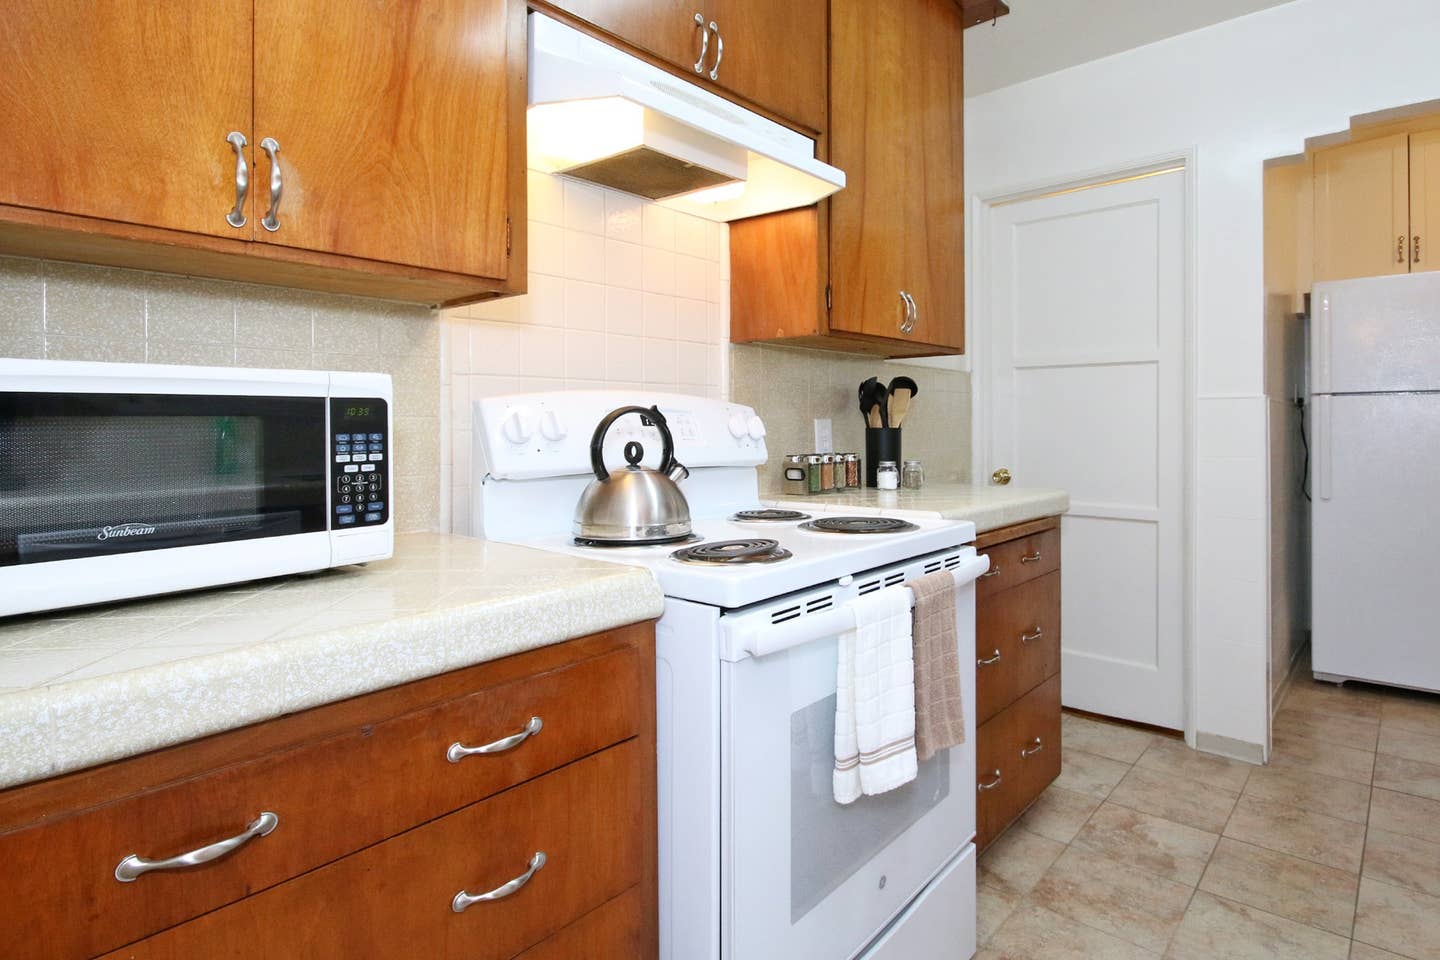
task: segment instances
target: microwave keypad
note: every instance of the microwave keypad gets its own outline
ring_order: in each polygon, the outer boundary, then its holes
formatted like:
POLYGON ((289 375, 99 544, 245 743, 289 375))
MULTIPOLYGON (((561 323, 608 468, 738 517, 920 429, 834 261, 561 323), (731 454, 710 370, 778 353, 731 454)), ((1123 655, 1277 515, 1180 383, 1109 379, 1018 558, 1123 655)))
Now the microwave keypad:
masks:
POLYGON ((332 455, 334 483, 332 497, 334 528, 344 528, 384 523, 388 517, 385 471, 382 465, 389 451, 386 430, 376 428, 386 424, 385 405, 380 401, 352 400, 332 400, 332 455))

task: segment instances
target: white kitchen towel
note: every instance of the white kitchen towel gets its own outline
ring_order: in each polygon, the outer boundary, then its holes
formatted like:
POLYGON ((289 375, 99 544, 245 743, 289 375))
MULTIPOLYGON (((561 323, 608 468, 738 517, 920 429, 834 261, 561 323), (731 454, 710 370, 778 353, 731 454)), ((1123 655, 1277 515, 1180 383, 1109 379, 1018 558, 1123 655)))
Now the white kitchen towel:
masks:
POLYGON ((833 791, 836 802, 848 805, 860 796, 884 793, 916 779, 914 671, 910 591, 891 587, 859 598, 852 603, 857 627, 839 637, 833 791))

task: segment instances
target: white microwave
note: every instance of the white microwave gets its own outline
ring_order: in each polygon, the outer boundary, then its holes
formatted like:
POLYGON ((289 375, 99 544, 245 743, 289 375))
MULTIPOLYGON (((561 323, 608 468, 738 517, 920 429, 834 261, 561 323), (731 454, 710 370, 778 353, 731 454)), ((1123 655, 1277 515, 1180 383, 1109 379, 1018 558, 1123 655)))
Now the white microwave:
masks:
POLYGON ((0 616, 97 603, 302 572, 387 558, 393 553, 392 384, 388 374, 268 370, 0 359, 0 616))

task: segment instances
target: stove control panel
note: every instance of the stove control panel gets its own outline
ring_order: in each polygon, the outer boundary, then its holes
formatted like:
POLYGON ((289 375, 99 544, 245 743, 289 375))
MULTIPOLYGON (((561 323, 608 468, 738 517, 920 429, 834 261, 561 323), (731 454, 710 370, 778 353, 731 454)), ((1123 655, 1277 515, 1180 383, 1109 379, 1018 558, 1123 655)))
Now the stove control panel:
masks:
MULTIPOLYGON (((751 408, 714 399, 637 390, 633 391, 569 391, 505 395, 476 401, 473 412, 477 479, 486 475, 499 479, 528 479, 591 474, 589 445, 596 426, 611 411, 624 406, 660 407, 675 445, 675 458, 688 467, 757 466, 767 461, 764 424, 751 408)), ((624 464, 623 449, 628 442, 639 442, 645 451, 644 465, 658 466, 664 445, 658 427, 638 414, 620 418, 610 429, 605 442, 605 462, 613 468, 624 464)))

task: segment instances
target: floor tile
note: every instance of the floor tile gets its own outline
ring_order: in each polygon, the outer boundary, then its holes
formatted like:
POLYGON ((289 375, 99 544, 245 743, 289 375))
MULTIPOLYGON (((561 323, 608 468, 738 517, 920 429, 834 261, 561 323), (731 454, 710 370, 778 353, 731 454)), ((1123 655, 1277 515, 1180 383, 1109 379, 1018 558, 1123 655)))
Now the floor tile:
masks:
POLYGON ((1291 707, 1286 707, 1277 714, 1274 721, 1274 731, 1373 752, 1380 730, 1380 721, 1373 718, 1347 716, 1337 713, 1314 711, 1291 707))
POLYGON ((1155 734, 1132 727, 1114 723, 1108 723, 1066 712, 1062 717, 1062 742, 1066 750, 1079 750, 1132 765, 1145 751, 1156 738, 1155 734))
POLYGON ((1014 911, 1023 899, 1022 895, 1003 885, 982 881, 977 886, 977 943, 984 945, 1014 911))
POLYGON ((1030 901, 1063 916, 1158 953, 1165 950, 1184 914, 1193 892, 1191 886, 1160 878, 1082 847, 1073 846, 1061 856, 1031 892, 1030 901))
POLYGON ((1440 844, 1380 829, 1372 825, 1367 834, 1362 875, 1376 880, 1401 886, 1440 898, 1440 844))
POLYGON ((1244 792, 1246 796, 1282 803, 1345 820, 1362 823, 1366 822, 1369 806, 1370 788, 1363 784, 1295 769, 1268 766, 1252 772, 1244 792))
POLYGON ((1353 921, 1359 878, 1352 873, 1226 838, 1219 842, 1200 884, 1201 890, 1349 938, 1353 921))
POLYGON ((1216 834, 1222 832, 1239 795, 1206 783, 1168 774, 1149 768, 1136 766, 1132 769, 1109 796, 1111 802, 1216 834))
POLYGON ((1242 796, 1224 832, 1225 836, 1355 873, 1360 870, 1365 834, 1364 825, 1331 817, 1283 804, 1242 796))
POLYGON ((1375 786, 1404 793, 1440 801, 1440 766, 1387 755, 1377 755, 1375 769, 1375 786))
POLYGON ((987 946, 995 960, 1155 960, 1159 955, 1034 905, 1028 904, 1018 909, 993 937, 987 946))
POLYGON ((1064 849, 1065 845, 1023 830, 1012 828, 996 840, 980 857, 978 863, 978 874, 980 881, 1000 884, 1014 892, 1022 895, 1028 892, 1050 867, 1064 849))
POLYGON ((1017 824, 1020 828, 1061 843, 1069 843, 1101 802, 1099 798, 1077 792, 1052 784, 1036 800, 1017 824))
POLYGON ((1380 753, 1435 765, 1440 765, 1440 736, 1432 736, 1387 725, 1381 732, 1378 749, 1380 753))
POLYGON ((1218 839, 1218 835, 1107 802, 1099 808, 1077 835, 1076 843, 1149 873, 1193 886, 1198 883, 1211 852, 1218 839))
POLYGON ((1371 827, 1422 839, 1440 842, 1440 801, 1377 788, 1373 791, 1369 819, 1371 827))
POLYGON ((1137 765, 1161 773, 1200 781, 1235 794, 1240 793, 1253 767, 1246 763, 1199 752, 1188 747, 1183 741, 1162 738, 1156 740, 1137 761, 1137 765))
POLYGON ((1404 695, 1406 696, 1386 700, 1382 707, 1382 725, 1407 730, 1427 735, 1440 737, 1440 696, 1404 695))
POLYGON ((1297 769, 1365 784, 1371 783, 1375 756, 1373 752, 1344 747, 1339 745, 1277 732, 1272 736, 1271 766, 1297 769))
POLYGON ((1351 947, 1350 960, 1407 960, 1397 954, 1364 944, 1357 941, 1352 943, 1351 947))
POLYGON ((1296 682, 1285 699, 1282 707, 1322 712, 1335 713, 1344 716, 1380 719, 1384 696, 1373 690, 1352 686, 1342 686, 1312 681, 1296 682))
POLYGON ((1169 960, 1346 960, 1350 942, 1345 938, 1203 892, 1197 892, 1165 957, 1169 960))
POLYGON ((1065 789, 1085 794, 1103 800, 1130 769, 1129 765, 1078 750, 1064 750, 1062 756, 1062 768, 1059 776, 1054 783, 1065 789))
POLYGON ((1357 908, 1355 939, 1414 960, 1440 960, 1440 899, 1389 884, 1362 877, 1357 908))

